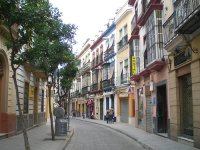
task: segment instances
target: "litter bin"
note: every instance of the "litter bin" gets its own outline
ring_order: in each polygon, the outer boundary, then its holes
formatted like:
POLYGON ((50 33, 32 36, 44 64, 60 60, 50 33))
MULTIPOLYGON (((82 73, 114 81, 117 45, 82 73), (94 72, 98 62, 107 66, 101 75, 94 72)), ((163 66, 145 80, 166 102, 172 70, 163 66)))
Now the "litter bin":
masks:
POLYGON ((84 119, 86 118, 86 114, 84 113, 82 113, 83 120, 84 119))
POLYGON ((59 119, 61 118, 57 119, 56 117, 55 124, 55 134, 58 135, 67 135, 67 120, 65 119, 59 119))

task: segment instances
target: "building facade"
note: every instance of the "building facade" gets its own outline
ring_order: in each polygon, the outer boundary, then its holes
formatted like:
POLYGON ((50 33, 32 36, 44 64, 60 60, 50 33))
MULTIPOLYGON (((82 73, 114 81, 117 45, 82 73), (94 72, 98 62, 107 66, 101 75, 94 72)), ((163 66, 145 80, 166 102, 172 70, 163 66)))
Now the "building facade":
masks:
MULTIPOLYGON (((13 81, 12 76, 12 72, 9 52, 5 46, 5 42, 6 42, 4 37, 7 33, 6 28, 2 24, 0 27, 0 133, 9 134, 13 134, 23 129, 19 117, 18 106, 17 108, 16 92, 13 81)), ((30 70, 27 67, 23 66, 18 68, 16 77, 19 91, 19 97, 21 105, 22 112, 24 117, 25 125, 28 128, 32 127, 32 126, 40 124, 46 121, 46 82, 38 74, 36 70, 30 70)))
POLYGON ((103 120, 105 115, 108 110, 113 109, 114 111, 114 116, 116 113, 116 102, 114 90, 115 86, 115 56, 116 52, 115 39, 115 26, 114 20, 111 25, 108 25, 107 29, 103 34, 104 43, 104 47, 105 47, 103 56, 102 73, 102 78, 103 96, 103 100, 100 101, 100 119, 103 120))
POLYGON ((77 57, 77 61, 79 62, 78 70, 79 69, 77 76, 75 80, 71 91, 72 103, 72 112, 73 112, 75 116, 82 116, 83 114, 90 118, 91 114, 91 110, 93 110, 92 103, 91 104, 89 103, 91 99, 90 100, 90 95, 91 77, 91 49, 90 49, 92 42, 90 39, 87 39, 82 48, 80 53, 77 57))
POLYGON ((167 84, 168 76, 167 57, 165 57, 166 53, 164 49, 162 26, 162 12, 163 4, 159 1, 147 1, 139 0, 133 2, 129 1, 133 7, 134 16, 132 20, 132 36, 129 41, 131 46, 132 58, 132 75, 131 79, 135 82, 135 90, 134 90, 136 102, 136 126, 148 132, 153 133, 163 134, 163 133, 167 135, 169 130, 168 124, 169 120, 168 101, 168 82, 167 84))
POLYGON ((170 124, 170 129, 169 133, 171 139, 188 144, 195 147, 200 148, 200 116, 199 118, 200 110, 200 54, 200 46, 199 42, 200 38, 200 31, 199 33, 200 25, 199 21, 200 11, 200 1, 196 0, 192 1, 178 0, 172 1, 164 1, 166 7, 164 20, 165 42, 165 48, 168 52, 169 62, 169 91, 170 117, 171 115, 170 124))
POLYGON ((116 78, 115 97, 117 100, 117 112, 116 117, 117 115, 117 121, 123 122, 131 124, 134 124, 135 110, 135 105, 132 87, 130 85, 130 51, 128 41, 131 35, 131 27, 130 23, 132 18, 132 8, 127 4, 129 3, 125 3, 120 10, 119 9, 116 15, 116 36, 117 50, 115 59, 116 63, 116 78))

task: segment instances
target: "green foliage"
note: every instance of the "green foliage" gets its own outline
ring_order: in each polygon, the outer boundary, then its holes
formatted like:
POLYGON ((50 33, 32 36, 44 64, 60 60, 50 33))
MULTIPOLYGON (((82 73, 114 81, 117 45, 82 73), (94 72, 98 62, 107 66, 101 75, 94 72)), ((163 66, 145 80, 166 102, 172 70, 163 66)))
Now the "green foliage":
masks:
POLYGON ((66 66, 61 69, 60 72, 60 85, 63 92, 64 90, 65 95, 70 89, 72 84, 78 70, 77 65, 75 59, 72 60, 72 61, 67 64, 66 65, 66 66))

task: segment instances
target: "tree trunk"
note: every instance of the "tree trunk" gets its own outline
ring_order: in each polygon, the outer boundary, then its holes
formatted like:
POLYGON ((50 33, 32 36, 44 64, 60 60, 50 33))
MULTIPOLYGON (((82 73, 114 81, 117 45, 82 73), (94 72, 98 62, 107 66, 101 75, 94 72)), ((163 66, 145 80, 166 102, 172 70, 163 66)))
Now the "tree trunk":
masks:
POLYGON ((28 138, 27 131, 26 129, 24 120, 23 115, 21 109, 20 101, 19 96, 17 81, 16 76, 16 70, 13 65, 14 64, 11 64, 13 71, 13 77, 12 75, 14 83, 14 84, 16 91, 17 104, 19 113, 20 121, 21 119, 20 123, 21 122, 23 134, 25 147, 26 150, 30 150, 30 147, 28 138))
POLYGON ((69 125, 70 119, 69 118, 70 114, 69 116, 70 110, 69 111, 70 107, 69 104, 70 106, 70 91, 69 89, 68 99, 68 103, 67 108, 68 106, 67 110, 68 108, 68 132, 69 130, 69 125))
POLYGON ((52 141, 56 140, 55 139, 54 130, 53 121, 53 117, 51 107, 51 86, 48 86, 49 94, 49 109, 50 119, 51 129, 52 141))
POLYGON ((17 104, 18 109, 19 113, 19 115, 21 122, 23 134, 25 147, 25 150, 30 150, 30 148, 27 132, 25 125, 24 119, 23 116, 21 109, 20 101, 19 96, 19 92, 17 83, 16 74, 17 68, 15 68, 14 63, 15 58, 16 54, 16 53, 18 50, 15 44, 15 41, 13 36, 11 26, 9 29, 10 36, 12 40, 13 44, 13 48, 11 52, 10 58, 11 64, 11 66, 13 73, 12 77, 13 79, 16 92, 17 104))

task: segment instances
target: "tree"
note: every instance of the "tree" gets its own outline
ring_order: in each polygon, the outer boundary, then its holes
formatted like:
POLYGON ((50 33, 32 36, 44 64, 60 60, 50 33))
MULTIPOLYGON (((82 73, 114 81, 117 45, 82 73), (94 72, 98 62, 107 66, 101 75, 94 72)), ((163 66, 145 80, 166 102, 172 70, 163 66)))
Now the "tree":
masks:
POLYGON ((65 67, 61 68, 60 73, 60 88, 62 92, 58 93, 59 97, 59 99, 63 99, 63 97, 66 97, 68 92, 70 89, 72 85, 74 79, 78 70, 76 61, 74 58, 74 60, 65 65, 65 67))
MULTIPOLYGON (((72 45, 75 43, 74 38, 76 27, 73 25, 69 24, 65 24, 59 19, 54 19, 52 20, 51 21, 51 27, 47 24, 42 27, 40 27, 35 33, 40 33, 40 34, 36 34, 32 37, 34 37, 34 41, 32 43, 32 47, 27 49, 23 54, 24 58, 36 69, 37 69, 41 70, 45 72, 47 76, 51 76, 53 84, 55 84, 55 72, 57 69, 59 65, 68 64, 73 61, 74 58, 72 52, 72 45), (41 29, 42 28, 43 29, 41 34, 41 29)), ((53 123, 53 118, 51 110, 51 101, 50 99, 51 95, 50 95, 49 96, 49 109, 51 125, 51 130, 52 140, 55 140, 54 130, 53 123)), ((49 88, 50 89, 51 85, 49 88)))
MULTIPOLYGON (((19 114, 22 124, 24 138, 25 148, 26 150, 30 150, 30 147, 27 134, 26 128, 24 124, 23 116, 20 103, 18 86, 16 76, 16 72, 18 68, 26 62, 32 61, 36 56, 26 57, 29 55, 25 52, 31 49, 36 49, 37 46, 42 46, 41 43, 45 42, 43 43, 46 47, 51 40, 43 40, 39 44, 38 40, 43 38, 50 32, 50 28, 59 27, 62 25, 62 30, 54 31, 50 37, 54 39, 59 38, 59 40, 52 40, 52 44, 49 46, 50 52, 44 57, 46 58, 51 55, 56 56, 52 59, 48 59, 48 61, 43 61, 41 57, 37 60, 35 65, 45 69, 46 72, 53 72, 54 68, 56 68, 57 64, 62 63, 55 61, 58 59, 57 54, 60 48, 63 49, 67 47, 68 48, 72 46, 67 45, 73 43, 74 32, 70 32, 73 30, 74 26, 68 25, 63 25, 59 19, 61 15, 58 9, 54 8, 45 0, 1 0, 0 3, 0 24, 6 27, 7 33, 5 37, 6 41, 5 45, 10 52, 10 58, 11 66, 13 73, 12 77, 14 82, 14 84, 16 91, 16 98, 19 114), (47 68, 44 67, 48 63, 52 64, 47 68), (64 42, 66 35, 68 35, 67 41, 64 42), (59 48, 56 52, 54 52, 55 48, 59 48), (62 44, 60 45, 60 41, 62 44)), ((70 52, 65 52, 66 58, 63 57, 63 59, 67 59, 67 54, 70 52)), ((45 52, 43 56, 46 54, 45 52)))
POLYGON ((60 76, 57 78, 60 78, 60 83, 61 91, 63 92, 58 92, 59 98, 60 100, 64 100, 64 102, 67 97, 68 101, 68 104, 66 109, 65 108, 65 113, 66 111, 68 116, 68 131, 69 129, 69 115, 70 111, 69 113, 70 96, 70 89, 72 85, 74 79, 78 70, 77 65, 77 64, 76 60, 74 60, 70 62, 62 68, 60 72, 60 76), (67 111, 66 110, 67 109, 67 111))

